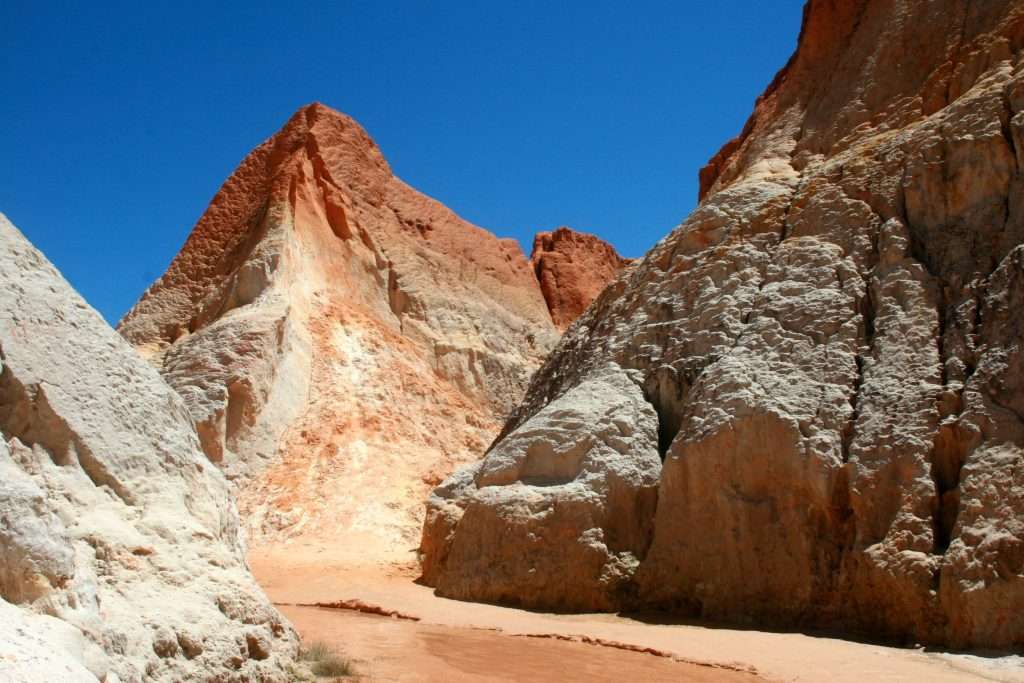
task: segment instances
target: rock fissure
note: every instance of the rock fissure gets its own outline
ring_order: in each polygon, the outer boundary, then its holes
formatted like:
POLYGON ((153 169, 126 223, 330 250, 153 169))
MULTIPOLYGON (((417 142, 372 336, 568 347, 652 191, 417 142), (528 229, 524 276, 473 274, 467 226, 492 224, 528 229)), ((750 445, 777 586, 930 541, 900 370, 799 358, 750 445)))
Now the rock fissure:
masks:
MULTIPOLYGON (((1018 177, 1024 170, 1020 166, 1021 155, 1024 150, 1017 150, 1017 144, 1011 129, 1013 119, 1015 115, 1008 94, 1003 90, 1003 102, 1004 110, 1006 115, 1001 122, 1000 129, 1001 134, 1012 156, 1018 177)), ((1006 214, 1009 215, 1009 195, 1005 200, 1006 206, 1006 214)))
POLYGON ((841 432, 841 457, 844 464, 850 462, 850 447, 855 435, 856 425, 859 415, 859 404, 861 400, 861 392, 864 385, 865 361, 864 357, 859 352, 854 358, 857 372, 849 399, 852 411, 841 432))
POLYGON ((658 450, 660 460, 664 462, 671 446, 681 427, 682 419, 682 406, 686 398, 686 387, 679 379, 677 370, 667 365, 652 375, 653 382, 649 380, 643 392, 646 401, 652 407, 657 418, 658 450))

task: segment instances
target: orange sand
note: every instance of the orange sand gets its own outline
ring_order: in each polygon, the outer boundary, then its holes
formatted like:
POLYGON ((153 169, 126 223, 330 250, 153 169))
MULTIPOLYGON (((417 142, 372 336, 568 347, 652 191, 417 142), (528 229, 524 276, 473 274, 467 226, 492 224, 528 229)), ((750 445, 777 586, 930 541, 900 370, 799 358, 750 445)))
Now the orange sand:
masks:
POLYGON ((327 640, 356 661, 358 669, 372 680, 421 681, 512 680, 834 681, 856 683, 867 681, 1024 681, 1021 658, 998 658, 990 660, 874 645, 796 633, 776 633, 658 622, 610 614, 561 615, 439 598, 430 588, 414 583, 417 572, 412 551, 405 560, 384 565, 341 538, 334 552, 317 543, 268 546, 250 554, 250 565, 261 584, 306 640, 327 640), (355 600, 412 617, 419 621, 363 614, 356 611, 297 606, 355 600), (623 647, 653 650, 655 654, 632 651, 623 647))

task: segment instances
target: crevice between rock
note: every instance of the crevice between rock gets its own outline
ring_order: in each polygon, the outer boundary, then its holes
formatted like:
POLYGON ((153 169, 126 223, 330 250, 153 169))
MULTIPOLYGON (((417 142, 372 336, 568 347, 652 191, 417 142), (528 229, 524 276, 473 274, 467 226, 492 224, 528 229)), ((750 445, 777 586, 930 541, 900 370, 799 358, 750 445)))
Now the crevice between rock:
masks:
POLYGON ((644 398, 654 409, 658 422, 658 450, 662 463, 666 458, 667 454, 681 427, 683 405, 691 384, 681 377, 676 369, 670 365, 661 365, 646 380, 643 387, 644 398))
POLYGON ((941 425, 934 438, 931 462, 931 474, 936 490, 936 502, 933 514, 934 537, 933 544, 933 553, 940 555, 947 551, 952 539, 952 533, 959 511, 960 493, 959 488, 961 471, 971 446, 972 438, 961 429, 958 419, 941 425))
POLYGON ((860 413, 860 404, 866 368, 865 352, 871 355, 874 343, 876 308, 871 289, 870 282, 866 282, 864 296, 859 303, 860 315, 863 322, 864 343, 862 348, 854 356, 857 372, 849 399, 852 411, 841 433, 841 450, 843 464, 850 461, 850 448, 855 435, 856 426, 860 413))
MULTIPOLYGON (((963 410, 963 391, 975 368, 975 359, 955 357, 964 365, 962 381, 950 377, 948 363, 954 359, 953 353, 945 344, 950 325, 957 326, 954 303, 949 301, 948 287, 941 287, 942 294, 941 306, 938 312, 938 347, 943 387, 939 408, 940 421, 933 441, 930 462, 930 474, 935 487, 935 502, 933 506, 933 554, 942 555, 947 551, 952 540, 952 533, 959 513, 960 491, 960 475, 969 453, 976 444, 977 436, 962 426, 960 421, 963 410)), ((964 337, 969 339, 976 333, 980 323, 981 300, 975 295, 969 330, 962 330, 964 337)))

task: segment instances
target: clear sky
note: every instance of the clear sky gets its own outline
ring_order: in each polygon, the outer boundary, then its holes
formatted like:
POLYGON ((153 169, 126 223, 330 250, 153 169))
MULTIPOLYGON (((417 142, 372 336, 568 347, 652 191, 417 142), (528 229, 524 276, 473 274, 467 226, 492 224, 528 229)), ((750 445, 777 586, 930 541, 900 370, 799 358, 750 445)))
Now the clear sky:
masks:
POLYGON ((640 256, 694 208, 698 170, 724 142, 739 132, 756 98, 795 49, 803 0, 581 2, 343 1, 322 3, 70 2, 0 1, 0 209, 50 258, 84 297, 113 324, 164 270, 220 185, 250 149, 272 134, 302 105, 317 100, 354 116, 375 139, 398 176, 476 224, 530 246, 534 232, 564 224, 601 235, 627 256, 640 256))

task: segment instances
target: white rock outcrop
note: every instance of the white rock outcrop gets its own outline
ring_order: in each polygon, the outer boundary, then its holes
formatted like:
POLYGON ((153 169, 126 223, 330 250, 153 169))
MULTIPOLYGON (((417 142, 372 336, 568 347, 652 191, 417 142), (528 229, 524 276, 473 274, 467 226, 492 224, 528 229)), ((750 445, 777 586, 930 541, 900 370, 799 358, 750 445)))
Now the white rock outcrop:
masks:
POLYGON ((10 222, 0 214, 0 598, 0 678, 17 680, 192 681, 287 681, 298 643, 294 632, 270 604, 247 570, 232 491, 221 473, 203 453, 184 402, 136 352, 100 318, 10 222))
POLYGON ((425 546, 424 578, 431 583, 442 568, 428 560, 446 559, 445 579, 459 585, 459 597, 576 610, 614 608, 619 592, 628 591, 639 558, 647 553, 661 467, 658 449, 657 416, 639 388, 616 364, 601 369, 517 427, 490 451, 482 462, 460 472, 433 493, 428 506, 425 540, 443 547, 425 546), (477 557, 482 547, 489 552, 485 557, 477 557))

